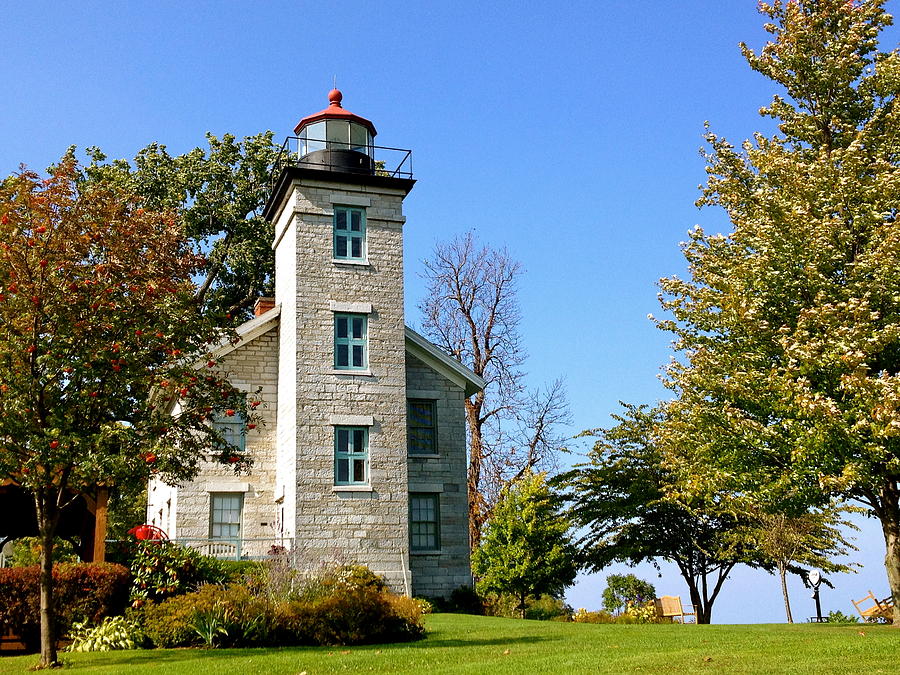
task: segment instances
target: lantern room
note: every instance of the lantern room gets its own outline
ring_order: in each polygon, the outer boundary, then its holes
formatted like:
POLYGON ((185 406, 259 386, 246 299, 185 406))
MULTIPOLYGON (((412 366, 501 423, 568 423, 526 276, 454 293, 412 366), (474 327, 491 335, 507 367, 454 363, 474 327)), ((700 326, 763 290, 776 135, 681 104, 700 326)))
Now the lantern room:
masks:
POLYGON ((373 139, 377 132, 371 121, 354 114, 342 107, 342 93, 335 88, 328 93, 329 106, 320 112, 304 117, 295 128, 299 141, 298 153, 300 165, 332 171, 371 174, 375 171, 373 139))

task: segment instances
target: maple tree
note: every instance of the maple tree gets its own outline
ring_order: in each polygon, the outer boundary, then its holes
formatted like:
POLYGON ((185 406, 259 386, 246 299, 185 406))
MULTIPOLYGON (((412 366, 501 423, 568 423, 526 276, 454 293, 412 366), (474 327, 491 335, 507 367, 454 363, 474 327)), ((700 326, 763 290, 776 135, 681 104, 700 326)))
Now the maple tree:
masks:
POLYGON ((896 101, 900 86, 900 51, 878 52, 879 35, 892 21, 881 0, 779 0, 759 3, 772 39, 758 52, 741 45, 751 67, 784 89, 761 113, 778 121, 778 132, 770 137, 759 134, 738 149, 713 132, 708 133, 707 182, 699 204, 724 208, 734 228, 728 235, 708 234, 696 227, 683 247, 691 277, 661 279, 663 305, 674 317, 659 324, 675 335, 678 357, 667 370, 668 385, 676 392, 658 436, 685 494, 727 494, 770 511, 794 516, 836 498, 856 500, 881 522, 886 546, 885 567, 895 607, 894 624, 900 626, 900 231, 897 227, 900 194, 900 114, 896 101))
POLYGON ((251 423, 258 421, 254 409, 259 403, 228 384, 227 375, 208 354, 236 336, 217 327, 218 314, 196 312, 194 278, 207 264, 192 248, 174 211, 150 211, 113 181, 79 181, 80 168, 66 157, 46 180, 24 169, 0 184, 0 477, 33 494, 41 543, 41 664, 49 667, 57 662, 51 578, 53 541, 61 512, 80 495, 98 486, 145 481, 152 475, 172 483, 192 477, 208 455, 239 470, 248 468, 251 459, 237 452, 210 423, 213 412, 242 416, 251 423))

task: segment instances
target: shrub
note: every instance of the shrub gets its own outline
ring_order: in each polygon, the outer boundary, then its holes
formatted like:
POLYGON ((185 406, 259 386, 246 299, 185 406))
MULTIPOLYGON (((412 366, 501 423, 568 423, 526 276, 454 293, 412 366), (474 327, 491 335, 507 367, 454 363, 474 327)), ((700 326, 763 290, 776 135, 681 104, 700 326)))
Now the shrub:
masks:
POLYGON ((229 568, 220 560, 202 555, 195 549, 166 541, 155 541, 147 540, 135 542, 131 566, 133 581, 131 594, 132 606, 139 607, 148 601, 158 602, 165 599, 194 590, 204 584, 225 582, 231 575, 229 568))
POLYGON ((848 615, 838 610, 834 611, 830 611, 826 619, 827 623, 859 623, 859 618, 855 615, 848 615))
POLYGON ((594 611, 588 611, 583 608, 579 608, 572 616, 572 621, 578 623, 605 624, 616 623, 616 617, 604 610, 594 611))
MULTIPOLYGON (((40 559, 40 553, 41 541, 39 537, 25 537, 12 541, 11 546, 12 550, 9 560, 9 567, 27 567, 39 565, 40 559)), ((70 562, 77 563, 80 559, 74 547, 70 541, 57 537, 54 541, 52 557, 54 563, 70 562)))
POLYGON ((624 613, 617 618, 623 619, 622 623, 629 622, 628 619, 632 619, 634 623, 659 623, 659 618, 657 609, 654 600, 637 603, 629 603, 624 613))
POLYGON ((143 632, 137 622, 124 616, 106 617, 99 625, 91 627, 85 622, 73 624, 72 630, 69 636, 72 642, 66 649, 70 652, 102 652, 116 650, 134 649, 140 646, 144 640, 143 632))
POLYGON ((404 641, 419 639, 424 635, 422 606, 414 599, 396 595, 386 590, 370 586, 357 586, 311 600, 297 600, 280 603, 276 610, 280 644, 346 645, 404 641))
MULTIPOLYGON (((525 618, 535 620, 550 620, 561 616, 567 621, 573 610, 562 600, 549 595, 543 595, 536 598, 531 596, 526 599, 525 618)), ((490 595, 485 604, 485 614, 510 618, 522 618, 519 598, 509 594, 490 595)))
POLYGON ((201 586, 197 591, 169 598, 157 603, 149 602, 139 611, 146 635, 155 646, 168 648, 203 644, 209 647, 230 646, 299 645, 343 645, 418 639, 424 635, 423 604, 419 600, 395 595, 388 590, 383 579, 360 565, 328 569, 317 576, 306 579, 300 587, 286 597, 272 597, 268 585, 201 586))
POLYGON ((148 603, 141 610, 144 630, 149 640, 156 646, 165 648, 200 644, 228 646, 266 645, 272 632, 274 613, 270 604, 265 599, 254 596, 246 586, 236 585, 225 587, 209 584, 200 587, 197 591, 169 598, 159 603, 148 603))
MULTIPOLYGON (((121 566, 104 563, 88 563, 70 564, 54 564, 54 595, 57 618, 58 635, 65 636, 76 621, 98 624, 104 617, 122 613, 127 601, 130 576, 127 569, 121 566)), ((12 630, 19 635, 29 651, 39 647, 40 619, 39 568, 34 566, 0 569, 0 626, 2 630, 12 630)))
POLYGON ((544 595, 530 601, 526 609, 525 618, 533 620, 553 620, 561 618, 566 621, 571 616, 573 609, 562 600, 549 595, 544 595))

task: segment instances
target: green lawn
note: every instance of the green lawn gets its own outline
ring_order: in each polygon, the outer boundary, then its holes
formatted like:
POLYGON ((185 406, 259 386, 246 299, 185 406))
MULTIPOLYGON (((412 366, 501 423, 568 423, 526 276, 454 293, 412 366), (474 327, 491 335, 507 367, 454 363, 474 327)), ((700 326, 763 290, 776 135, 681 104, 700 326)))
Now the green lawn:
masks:
MULTIPOLYGON (((730 626, 630 625, 584 625, 440 614, 427 617, 428 639, 412 644, 342 648, 303 648, 223 650, 154 650, 89 654, 65 654, 68 670, 87 673, 189 673, 196 674, 239 673, 246 675, 353 672, 410 673, 517 673, 611 673, 634 672, 661 673, 900 673, 900 632, 887 626, 839 625, 758 625, 730 626)), ((36 656, 0 658, 0 672, 22 672, 36 662, 36 656)))

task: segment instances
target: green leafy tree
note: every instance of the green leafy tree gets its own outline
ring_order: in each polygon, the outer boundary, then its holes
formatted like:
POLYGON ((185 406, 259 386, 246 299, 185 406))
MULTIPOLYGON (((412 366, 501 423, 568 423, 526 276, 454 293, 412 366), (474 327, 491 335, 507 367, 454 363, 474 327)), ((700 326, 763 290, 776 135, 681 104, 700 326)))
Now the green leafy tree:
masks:
POLYGON ((632 574, 625 575, 608 575, 607 580, 607 586, 602 593, 603 608, 611 613, 619 614, 630 606, 639 606, 656 599, 656 591, 654 586, 648 582, 632 574))
POLYGON ((615 562, 635 564, 663 559, 674 563, 688 586, 691 602, 696 607, 698 623, 710 623, 714 603, 731 570, 740 563, 756 566, 762 565, 755 549, 742 530, 751 523, 746 517, 722 507, 717 499, 703 495, 689 496, 681 503, 666 496, 677 477, 669 471, 653 437, 663 413, 641 406, 625 405, 625 414, 612 416, 619 423, 609 429, 598 429, 585 433, 598 439, 589 454, 589 462, 577 465, 556 480, 565 490, 573 524, 584 532, 577 541, 580 559, 591 571, 598 571, 615 562))
POLYGON ((545 594, 559 597, 567 586, 572 584, 576 576, 575 551, 568 535, 569 521, 559 513, 556 499, 546 483, 545 474, 526 472, 523 476, 505 488, 487 525, 487 530, 472 558, 472 566, 479 594, 511 594, 518 599, 522 618, 525 618, 527 597, 545 594))
POLYGON ((205 255, 208 260, 195 290, 195 303, 203 310, 230 316, 233 322, 247 318, 257 297, 274 292, 274 254, 271 248, 275 227, 261 216, 271 189, 272 168, 280 150, 272 142, 273 134, 268 131, 239 140, 229 133, 220 138, 207 133, 208 148, 196 148, 182 155, 170 156, 165 145, 154 143, 141 150, 130 164, 124 160, 107 161, 106 155, 96 147, 87 149, 91 162, 84 170, 82 179, 116 184, 129 193, 142 197, 146 209, 177 210, 183 219, 185 232, 197 252, 205 255))
POLYGON ((773 563, 778 574, 784 601, 787 621, 793 623, 790 601, 787 585, 787 573, 799 574, 804 579, 812 567, 826 573, 833 573, 855 571, 853 566, 835 562, 832 558, 846 555, 849 550, 858 550, 845 539, 843 532, 847 529, 858 529, 841 515, 848 510, 834 505, 829 505, 820 509, 793 516, 782 513, 757 512, 748 535, 763 557, 773 563))
POLYGON ((79 168, 66 158, 47 180, 25 170, 0 183, 0 480, 8 480, 30 492, 35 502, 41 547, 41 664, 48 667, 57 663, 52 578, 53 541, 62 511, 81 495, 101 486, 144 483, 152 474, 172 484, 195 476, 201 458, 211 452, 238 471, 250 464, 208 422, 213 411, 257 417, 251 409, 257 404, 229 385, 226 376, 206 354, 235 335, 216 327, 216 314, 196 312, 194 276, 204 269, 205 261, 193 251, 178 219, 170 212, 149 210, 113 183, 78 183, 79 168))
POLYGON ((894 625, 900 625, 900 230, 896 225, 900 200, 900 110, 895 103, 900 86, 900 51, 878 52, 879 33, 892 21, 881 0, 781 0, 759 3, 772 39, 760 52, 741 45, 750 66, 783 89, 761 113, 778 121, 778 132, 770 137, 759 134, 738 149, 714 133, 708 133, 707 182, 699 204, 724 208, 734 228, 728 235, 710 235, 697 227, 683 246, 691 277, 662 279, 663 305, 674 317, 659 324, 675 335, 679 357, 667 371, 675 396, 659 439, 686 492, 730 494, 773 511, 795 514, 837 498, 856 499, 881 521, 886 545, 885 566, 895 605, 894 625))

